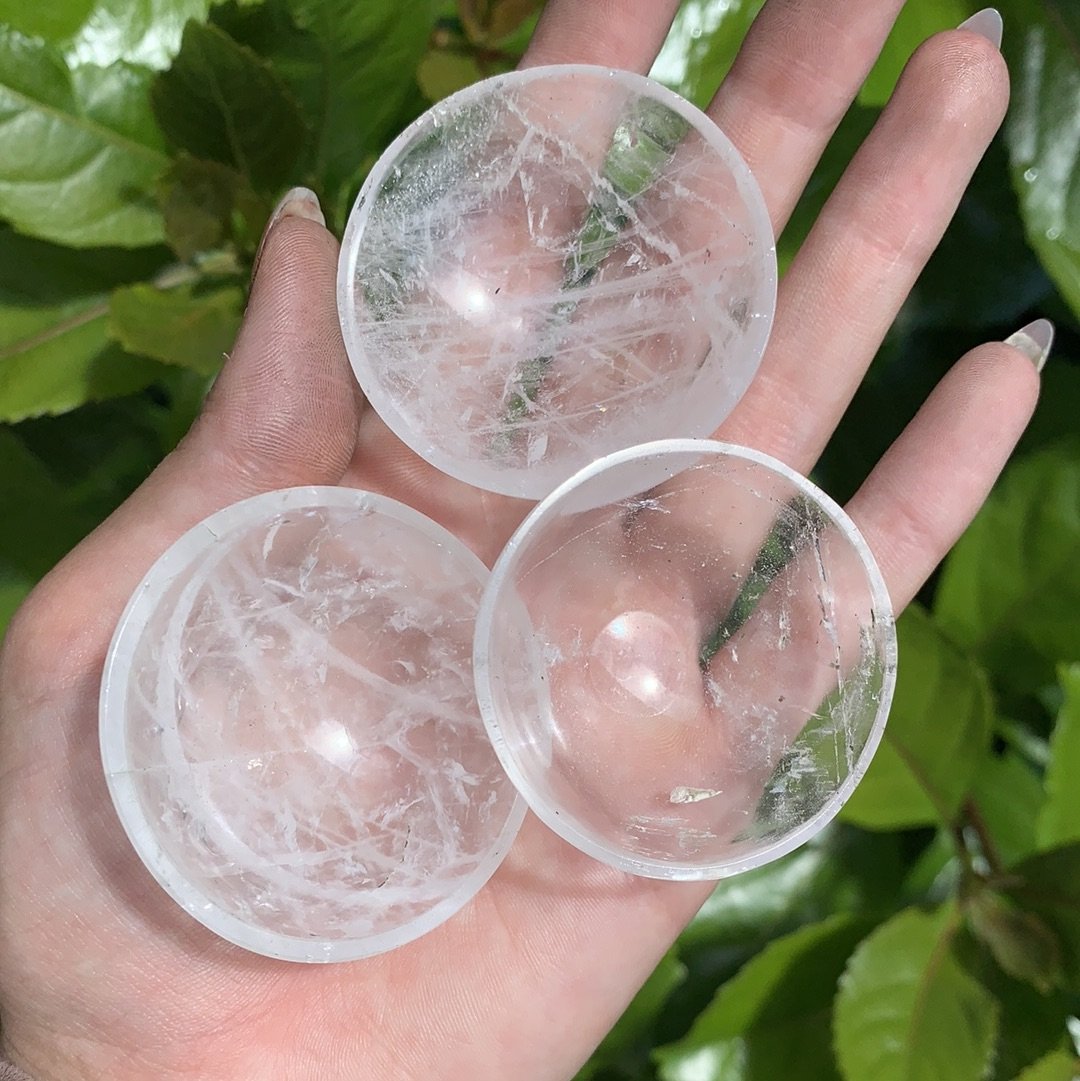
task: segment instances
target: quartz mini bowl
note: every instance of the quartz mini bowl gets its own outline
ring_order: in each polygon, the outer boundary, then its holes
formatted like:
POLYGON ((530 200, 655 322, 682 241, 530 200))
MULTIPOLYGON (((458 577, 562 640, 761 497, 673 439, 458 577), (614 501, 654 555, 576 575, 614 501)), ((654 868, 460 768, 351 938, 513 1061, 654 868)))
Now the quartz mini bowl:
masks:
POLYGON ((737 873, 783 855, 813 835, 835 815, 865 771, 883 732, 895 680, 896 642, 889 597, 870 551, 848 517, 829 497, 779 462, 747 449, 706 441, 676 440, 622 450, 581 471, 542 502, 516 532, 493 569, 478 615, 474 664, 479 704, 496 751, 518 790, 549 827, 588 854, 633 874, 670 879, 713 879, 737 873))
POLYGON ((530 68, 477 83, 431 108, 392 144, 367 177, 348 222, 339 265, 338 304, 344 338, 358 381, 380 416, 403 441, 440 470, 474 485, 514 496, 541 498, 578 469, 608 452, 666 436, 708 436, 733 408, 757 370, 771 327, 776 295, 775 245, 762 195, 746 164, 718 126, 682 98, 645 77, 621 71, 574 65, 530 68))
POLYGON ((122 615, 107 661, 101 699, 101 747, 108 785, 124 828, 147 867, 178 904, 217 934, 252 951, 298 962, 362 958, 406 943, 450 917, 472 897, 494 871, 520 825, 524 807, 498 764, 478 713, 470 667, 474 620, 487 571, 476 557, 440 526, 390 499, 345 488, 300 488, 263 494, 218 512, 184 535, 154 564, 122 615))

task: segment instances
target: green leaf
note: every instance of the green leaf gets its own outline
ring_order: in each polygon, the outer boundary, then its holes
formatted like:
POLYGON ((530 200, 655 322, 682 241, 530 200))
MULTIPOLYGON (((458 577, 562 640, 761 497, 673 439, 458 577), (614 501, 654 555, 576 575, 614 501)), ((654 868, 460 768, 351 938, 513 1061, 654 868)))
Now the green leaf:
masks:
POLYGON ((850 916, 837 916, 774 940, 724 984, 685 1038, 656 1052, 663 1081, 701 1081, 747 1079, 771 1080, 778 1077, 809 1076, 823 1080, 837 1075, 829 1041, 829 1016, 837 982, 853 949, 866 931, 866 922, 850 916))
POLYGON ((79 250, 27 237, 0 223, 0 303, 50 304, 77 297, 102 294, 117 286, 146 279, 160 272, 171 260, 170 253, 164 246, 129 249, 109 247, 91 250, 79 250))
POLYGON ((1017 453, 1022 454, 1043 450, 1076 435, 1076 418, 1080 413, 1080 365, 1070 363, 1055 355, 1053 364, 1049 364, 1041 375, 1042 386, 1038 406, 1031 423, 1021 439, 1017 453))
POLYGON ((802 928, 772 941, 720 989, 709 1008, 699 1016, 689 1036, 691 1043, 738 1036, 758 1025, 768 1025, 796 1014, 807 1006, 831 1002, 839 978, 852 952, 866 931, 865 922, 849 915, 839 915, 802 928))
POLYGON ((886 830, 901 829, 934 824, 948 817, 936 807, 934 802, 911 771, 899 752, 891 742, 883 739, 868 773, 841 813, 841 820, 868 829, 886 830))
POLYGON ((980 1081, 989 1066, 998 1026, 998 1008, 992 997, 958 965, 951 951, 951 940, 957 928, 957 914, 950 905, 930 914, 909 908, 882 926, 860 945, 848 964, 835 1005, 834 1024, 836 1050, 843 1075, 850 1081, 926 1081, 980 1081))
POLYGON ((1003 688, 1027 694, 1054 681, 1057 661, 1080 659, 1080 575, 1075 571, 1080 562, 1080 443, 1070 442, 1013 464, 946 562, 935 600, 935 614, 944 629, 956 640, 977 654, 1003 688))
POLYGON ((64 41, 77 31, 86 19, 94 5, 94 0, 53 0, 47 3, 30 3, 25 0, 0 0, 0 21, 28 36, 42 38, 52 43, 64 41))
POLYGON ((181 50, 171 68, 159 75, 152 88, 153 109, 163 132, 175 146, 196 156, 223 163, 250 179, 255 187, 272 191, 288 182, 309 136, 299 106, 288 87, 266 61, 217 27, 189 22, 184 31, 181 50))
POLYGON ((0 26, 0 124, 4 130, 4 152, 0 159, 0 214, 25 233, 79 247, 110 244, 136 246, 159 242, 163 235, 163 222, 153 200, 154 182, 169 163, 146 99, 151 72, 123 62, 104 68, 85 65, 71 72, 56 49, 0 26))
POLYGON ((988 756, 979 767, 972 792, 974 804, 987 826, 987 830, 1004 865, 1008 867, 1030 855, 1037 849, 1036 824, 1045 801, 1042 780, 1038 772, 1017 753, 1010 751, 1002 754, 988 756))
MULTIPOLYGON (((1053 286, 1028 243, 1020 217, 1018 199, 1010 184, 1002 182, 1009 172, 1008 154, 1003 137, 995 139, 977 170, 944 237, 925 268, 904 308, 904 318, 909 327, 939 327, 955 334, 957 327, 983 331, 986 337, 997 336, 996 331, 1025 325, 1029 312, 1044 310, 1053 300, 1053 286)), ((960 343, 956 351, 967 348, 967 341, 960 343)))
POLYGON ((1029 240, 1074 311, 1080 316, 1080 184, 1076 183, 1080 170, 1080 11, 1068 0, 1041 0, 1037 3, 1014 3, 1007 10, 1013 18, 1008 41, 1014 73, 1014 101, 1007 132, 1012 161, 1014 182, 1018 190, 1029 240))
POLYGON ((969 900, 966 913, 975 936, 986 945, 1003 971, 1014 978, 1030 984, 1044 995, 1062 983, 1061 946, 1054 932, 1036 915, 1021 910, 1002 896, 989 890, 981 889, 969 900))
MULTIPOLYGON (((4 633, 11 619, 37 582, 35 577, 4 565, 0 561, 0 645, 2 645, 4 633)), ((2 448, 0 448, 0 465, 2 465, 2 448)))
POLYGON ((227 166, 182 154, 158 184, 158 197, 165 224, 167 242, 182 260, 191 262, 198 253, 221 247, 230 242, 242 249, 252 248, 268 218, 271 209, 266 200, 260 199, 241 175, 227 166))
POLYGON ((196 289, 189 285, 163 290, 146 283, 120 289, 113 293, 109 303, 110 334, 128 351, 144 355, 165 363, 179 365, 205 375, 213 374, 220 368, 224 354, 231 349, 240 325, 245 295, 240 286, 228 286, 210 290, 196 289))
POLYGON ((135 253, 114 250, 76 252, 22 236, 0 227, 0 421, 16 421, 27 417, 64 412, 90 401, 131 393, 151 382, 161 371, 158 364, 125 354, 108 339, 108 291, 112 286, 150 274, 161 263, 162 253, 157 250, 135 253))
POLYGON ((434 49, 428 52, 419 63, 416 74, 419 86, 425 97, 432 102, 437 102, 457 91, 476 82, 483 77, 475 57, 469 54, 434 49))
POLYGON ((884 739, 867 773, 842 813, 845 820, 869 829, 895 829, 950 822, 969 790, 989 741, 994 707, 983 672, 960 650, 949 641, 923 609, 912 606, 898 622, 899 662, 896 692, 884 739))
POLYGON ((652 67, 650 75, 702 108, 706 107, 729 69, 751 24, 763 5, 764 0, 726 0, 722 4, 710 0, 684 0, 663 46, 652 67))
POLYGON ((928 38, 938 32, 956 27, 977 9, 971 0, 909 0, 902 9, 877 62, 859 94, 859 104, 880 107, 888 101, 904 68, 917 48, 928 38))
POLYGON ((166 68, 179 49, 183 28, 190 19, 203 21, 216 0, 49 0, 43 3, 32 3, 25 0, 0 0, 0 21, 29 36, 41 38, 60 47, 71 66, 86 64, 108 66, 121 60, 157 69, 166 68))
POLYGON ((1051 759, 1045 782, 1047 799, 1038 820, 1038 838, 1041 848, 1054 848, 1080 839, 1080 663, 1061 667, 1059 677, 1064 693, 1064 703, 1059 713, 1051 744, 1051 759))
POLYGON ((123 353, 110 345, 107 325, 108 303, 105 298, 88 298, 60 305, 24 309, 0 308, 0 421, 11 422, 35 416, 65 412, 84 403, 131 392, 151 383, 159 370, 157 365, 123 353))
MULTIPOLYGON (((1050 756, 1049 739, 1036 729, 1038 719, 1037 715, 1024 721, 1015 720, 1009 717, 998 716, 996 723, 996 734, 1009 748, 1013 750, 1034 768, 1044 771, 1049 763, 1050 756)), ((1058 687, 1044 687, 1040 689, 1039 695, 1049 691, 1058 692, 1058 687)), ((1061 708, 1059 701, 1054 708, 1061 708)))
POLYGON ((1029 858, 1009 872, 1009 878, 1001 887, 1020 907, 1040 917, 1057 936, 1062 948, 1063 988, 1080 994, 1080 843, 1073 843, 1029 858))
POLYGON ((26 446, 14 429, 0 425, 0 503, 5 509, 5 529, 0 532, 0 564, 4 578, 18 574, 26 581, 34 581, 100 520, 94 508, 88 507, 78 488, 62 484, 26 446))
POLYGON ((776 936, 840 912, 863 913, 892 911, 903 875, 898 849, 893 838, 873 836, 834 823, 803 847, 774 862, 720 882, 678 941, 684 957, 697 957, 707 950, 757 948, 776 936))
POLYGON ((964 970, 995 999, 1000 1007, 1000 1023, 992 1070, 988 1077, 994 1081, 1012 1081, 1017 1074, 1040 1058, 1063 1044, 1066 1034, 1066 1019, 1074 1007, 1067 995, 1059 991, 1043 995, 1029 984, 1007 975, 985 947, 969 934, 963 933, 957 937, 955 953, 964 970))
POLYGON ((635 1053, 639 1053, 651 1043, 652 1030, 658 1014, 674 990, 682 984, 686 977, 686 968, 673 949, 664 957, 618 1021, 574 1080, 587 1081, 599 1071, 617 1067, 620 1062, 635 1053))
POLYGON ((268 63, 286 84, 301 107, 301 111, 313 130, 317 128, 326 104, 325 99, 328 89, 324 67, 324 52, 314 34, 297 26, 289 8, 290 0, 260 0, 254 7, 230 0, 214 7, 210 19, 211 23, 225 32, 232 40, 248 48, 268 63))
POLYGON ((949 830, 943 828, 938 830, 912 866, 903 884, 903 894, 908 904, 933 904, 942 903, 953 896, 961 879, 962 870, 955 842, 949 830))
POLYGON ((6 568, 0 567, 0 644, 2 644, 3 636, 12 617, 30 592, 36 582, 31 577, 14 573, 6 568))
POLYGON ((65 53, 71 65, 89 63, 105 67, 122 59, 156 69, 167 68, 180 48, 183 29, 189 20, 204 21, 215 0, 93 0, 86 18, 75 33, 64 44, 65 53))
POLYGON ((1076 1081, 1080 1076, 1080 1059, 1076 1056, 1063 1051, 1055 1051, 1041 1059, 1020 1074, 1015 1081, 1076 1081))
POLYGON ((422 93, 429 102, 436 102, 482 79, 513 70, 518 65, 535 29, 543 3, 532 0, 460 0, 453 15, 445 10, 437 20, 427 51, 417 66, 416 79, 422 93))
POLYGON ((4 509, 4 529, 0 531, 0 629, 37 579, 112 511, 137 487, 175 442, 174 429, 187 427, 202 396, 187 393, 196 377, 180 369, 165 369, 154 395, 142 395, 86 406, 60 417, 46 417, 0 428, 0 504, 4 509))
POLYGON ((986 982, 987 987, 1002 1006, 1001 1027, 995 1064, 995 1078, 1011 1079, 1017 1071, 1031 1064, 1039 1056, 1062 1044, 1066 1034, 1065 1019, 1076 1006, 1060 993, 1048 996, 1036 991, 1028 984, 1010 979, 1007 983, 986 982))
POLYGON ((312 33, 320 52, 318 74, 321 108, 315 122, 315 173, 331 202, 367 155, 380 152, 397 129, 403 108, 414 95, 419 98, 414 71, 427 48, 438 5, 431 0, 418 0, 405 6, 395 0, 286 0, 297 26, 312 33))
POLYGON ((458 7, 463 25, 472 40, 486 44, 496 44, 511 36, 543 6, 544 0, 458 0, 458 7))
POLYGON ((0 567, 15 567, 35 578, 50 567, 66 550, 121 503, 173 447, 194 418, 207 386, 207 379, 184 369, 162 367, 154 391, 87 405, 62 416, 46 416, 0 428, 0 503, 5 509, 5 528, 0 531, 0 567))
POLYGON ((868 919, 882 919, 907 904, 903 890, 906 867, 902 839, 896 835, 872 834, 834 822, 800 849, 776 861, 720 882, 678 942, 680 956, 689 968, 688 977, 666 1010, 663 1029, 672 1039, 685 1030, 686 1019, 695 1017, 712 999, 717 989, 771 940, 805 926, 845 913, 868 919))
POLYGON ((163 367, 151 391, 91 404, 61 416, 35 418, 10 427, 22 444, 66 490, 73 490, 76 499, 91 506, 99 521, 133 491, 187 431, 198 412, 211 382, 208 378, 178 367, 163 367))

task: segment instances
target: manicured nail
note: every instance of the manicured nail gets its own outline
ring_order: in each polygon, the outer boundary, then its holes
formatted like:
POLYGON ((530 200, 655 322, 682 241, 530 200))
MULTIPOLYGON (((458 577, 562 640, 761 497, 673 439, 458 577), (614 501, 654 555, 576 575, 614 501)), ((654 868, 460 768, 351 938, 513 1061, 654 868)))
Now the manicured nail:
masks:
POLYGON ((1006 340, 1006 344, 1016 348, 1030 359, 1038 372, 1042 371, 1050 354, 1055 336, 1055 328, 1053 323, 1046 319, 1039 319, 1018 331, 1006 340))
POLYGON ((979 34, 991 42, 995 47, 1000 49, 1003 39, 1004 25, 1001 13, 996 8, 990 7, 980 11, 959 25, 959 29, 979 34))
POLYGON ((275 225, 283 218, 303 218, 325 226, 325 219, 317 195, 307 187, 294 187, 285 193, 269 217, 253 262, 252 278, 256 275, 267 240, 275 225))

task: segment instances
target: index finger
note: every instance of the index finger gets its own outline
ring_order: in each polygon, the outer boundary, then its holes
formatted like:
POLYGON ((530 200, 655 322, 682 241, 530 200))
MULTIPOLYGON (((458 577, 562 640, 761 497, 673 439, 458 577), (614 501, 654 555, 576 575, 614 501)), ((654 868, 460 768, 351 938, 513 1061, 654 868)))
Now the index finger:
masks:
POLYGON ((773 0, 767 3, 751 28, 731 70, 709 107, 708 113, 740 150, 762 187, 777 235, 781 232, 827 144, 872 67, 903 5, 903 0, 860 0, 839 4, 831 0, 773 0))
POLYGON ((598 0, 586 4, 576 0, 549 0, 522 62, 521 67, 566 63, 596 64, 644 73, 649 70, 664 40, 679 5, 679 0, 598 0))

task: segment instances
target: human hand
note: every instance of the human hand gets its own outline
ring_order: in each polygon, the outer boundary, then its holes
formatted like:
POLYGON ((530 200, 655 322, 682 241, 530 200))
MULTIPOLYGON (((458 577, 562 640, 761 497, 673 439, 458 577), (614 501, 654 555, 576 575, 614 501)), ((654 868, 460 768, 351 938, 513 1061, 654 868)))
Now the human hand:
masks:
MULTIPOLYGON (((489 564, 527 509, 526 504, 469 488, 436 472, 402 446, 360 399, 341 343, 335 308, 336 245, 311 200, 297 195, 268 230, 243 330, 201 416, 183 443, 124 506, 47 577, 18 615, 5 644, 0 675, 0 1000, 6 1048, 38 1078, 271 1079, 567 1078, 587 1056, 709 890, 707 886, 628 878, 582 855, 529 818, 505 864, 466 910, 427 936, 387 955, 339 966, 300 966, 251 955, 218 939, 181 912, 148 876, 124 836, 108 797, 97 752, 97 690, 112 629, 130 593, 157 556, 185 530, 214 510, 260 491, 300 484, 343 484, 381 492, 410 504, 457 533, 489 564)), ((972 171, 1003 118, 1008 92, 1004 61, 987 37, 966 30, 937 36, 916 55, 886 112, 843 179, 781 287, 773 339, 755 384, 717 435, 775 455, 804 474, 812 467, 957 204, 972 171)), ((975 513, 1031 414, 1039 384, 1031 357, 1001 343, 976 349, 956 365, 847 507, 877 556, 897 610, 905 605, 975 513)), ((825 144, 868 70, 901 4, 899 0, 770 0, 710 110, 756 172, 779 234, 825 144)), ((676 0, 550 0, 526 63, 586 62, 647 71, 677 5, 676 0)))

